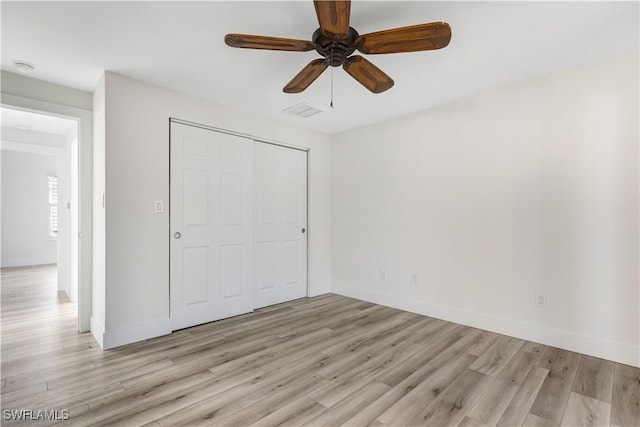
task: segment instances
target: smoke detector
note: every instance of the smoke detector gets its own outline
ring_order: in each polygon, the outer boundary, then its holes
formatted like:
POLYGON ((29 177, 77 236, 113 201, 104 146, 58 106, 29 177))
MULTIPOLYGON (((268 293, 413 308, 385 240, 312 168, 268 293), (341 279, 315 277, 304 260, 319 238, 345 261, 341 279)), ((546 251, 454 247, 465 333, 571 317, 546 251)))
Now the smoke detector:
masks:
POLYGON ((24 74, 29 74, 33 72, 35 70, 35 66, 25 61, 19 60, 15 60, 14 59, 13 64, 18 71, 24 74))

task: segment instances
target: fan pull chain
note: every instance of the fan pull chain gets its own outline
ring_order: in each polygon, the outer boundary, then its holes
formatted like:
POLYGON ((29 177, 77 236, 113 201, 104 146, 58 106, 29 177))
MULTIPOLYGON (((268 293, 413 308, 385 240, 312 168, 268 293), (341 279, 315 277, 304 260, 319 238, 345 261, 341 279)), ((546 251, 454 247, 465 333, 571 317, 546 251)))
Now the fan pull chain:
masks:
POLYGON ((333 73, 334 67, 331 67, 331 93, 330 108, 333 109, 334 109, 333 100, 333 82, 334 78, 333 77, 333 73))

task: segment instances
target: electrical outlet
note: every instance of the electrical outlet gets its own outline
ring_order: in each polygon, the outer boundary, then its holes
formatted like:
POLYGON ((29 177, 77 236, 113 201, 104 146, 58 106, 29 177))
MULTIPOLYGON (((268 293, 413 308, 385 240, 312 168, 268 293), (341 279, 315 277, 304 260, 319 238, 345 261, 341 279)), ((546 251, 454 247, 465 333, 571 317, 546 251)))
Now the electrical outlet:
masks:
POLYGON ((547 308, 547 299, 546 295, 538 292, 536 292, 535 295, 535 299, 534 304, 538 307, 543 308, 547 308))
POLYGON ((418 277, 417 273, 412 273, 411 276, 411 284, 415 286, 416 285, 418 284, 418 277))
POLYGON ((381 270, 383 269, 379 270, 379 279, 383 281, 386 280, 386 274, 385 270, 381 270))

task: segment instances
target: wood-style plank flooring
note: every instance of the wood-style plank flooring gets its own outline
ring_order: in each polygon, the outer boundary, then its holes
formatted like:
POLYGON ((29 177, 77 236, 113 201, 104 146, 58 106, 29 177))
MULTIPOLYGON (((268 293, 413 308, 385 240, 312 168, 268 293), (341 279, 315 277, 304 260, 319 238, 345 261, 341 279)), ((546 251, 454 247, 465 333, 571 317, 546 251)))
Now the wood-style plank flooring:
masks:
POLYGON ((182 330, 171 335, 103 352, 90 334, 76 333, 76 306, 55 292, 55 266, 2 270, 1 339, 2 425, 29 425, 5 419, 7 410, 69 410, 69 421, 41 420, 30 423, 40 426, 58 423, 63 426, 118 425, 176 426, 181 425, 397 426, 406 425, 449 426, 590 425, 640 426, 640 369, 332 294, 298 300, 228 319, 182 330))

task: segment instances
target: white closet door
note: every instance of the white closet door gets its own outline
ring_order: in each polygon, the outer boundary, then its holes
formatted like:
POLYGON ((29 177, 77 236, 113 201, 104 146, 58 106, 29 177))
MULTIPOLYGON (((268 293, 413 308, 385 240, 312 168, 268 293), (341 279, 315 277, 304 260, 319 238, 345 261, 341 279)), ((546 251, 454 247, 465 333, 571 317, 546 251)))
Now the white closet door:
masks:
POLYGON ((182 124, 171 123, 171 183, 170 306, 170 312, 173 330, 179 329, 252 311, 253 257, 252 240, 253 212, 253 141, 246 139, 182 124))
POLYGON ((255 208, 254 223, 254 255, 255 259, 254 298, 254 307, 258 308, 307 296, 307 237, 306 228, 307 206, 307 152, 263 143, 256 143, 254 150, 254 204, 255 208))

